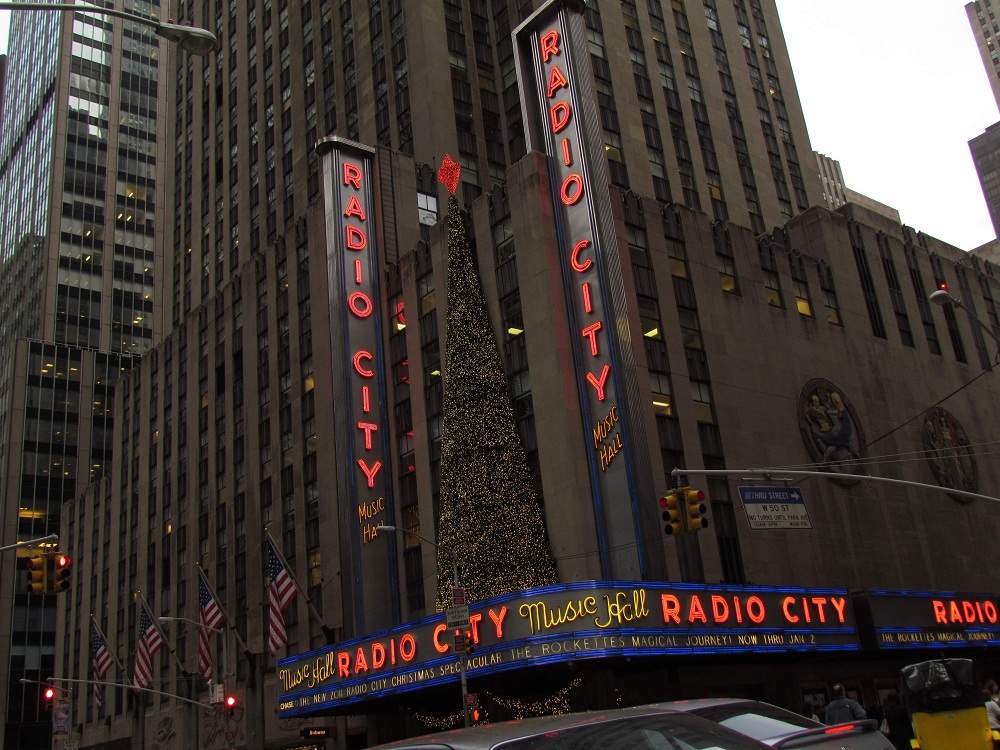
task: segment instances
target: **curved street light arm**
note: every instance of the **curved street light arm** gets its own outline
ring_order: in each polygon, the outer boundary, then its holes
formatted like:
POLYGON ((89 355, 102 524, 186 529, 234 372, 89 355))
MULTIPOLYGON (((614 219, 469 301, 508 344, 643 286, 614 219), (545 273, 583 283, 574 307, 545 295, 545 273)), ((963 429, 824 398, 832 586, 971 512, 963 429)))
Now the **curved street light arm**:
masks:
POLYGON ((928 294, 928 300, 934 303, 942 306, 950 304, 955 306, 965 311, 969 319, 989 335, 1000 349, 1000 335, 990 326, 976 315, 973 309, 963 303, 962 300, 953 295, 946 289, 938 289, 928 294))
POLYGON ((157 34, 194 54, 205 55, 218 50, 220 46, 218 40, 212 32, 202 28, 166 22, 117 9, 83 4, 55 3, 0 2, 0 10, 22 11, 50 11, 90 13, 120 18, 130 22, 151 27, 157 34))
POLYGON ((384 531, 407 534, 408 535, 413 536, 436 549, 438 548, 438 544, 416 532, 408 531, 392 525, 380 525, 375 527, 376 531, 384 531))

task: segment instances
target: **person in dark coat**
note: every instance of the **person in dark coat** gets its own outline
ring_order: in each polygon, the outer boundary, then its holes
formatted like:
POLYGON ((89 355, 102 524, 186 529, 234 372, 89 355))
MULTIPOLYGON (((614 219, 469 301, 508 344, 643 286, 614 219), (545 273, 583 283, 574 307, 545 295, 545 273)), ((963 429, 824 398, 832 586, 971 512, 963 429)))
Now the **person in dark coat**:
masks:
POLYGON ((888 738, 896 750, 910 750, 910 741, 914 736, 909 715, 900 700, 897 694, 893 693, 888 696, 886 703, 885 719, 888 727, 888 738))
POLYGON ((856 701, 847 697, 843 684, 837 684, 832 687, 833 700, 827 705, 825 713, 825 723, 829 725, 846 723, 868 718, 864 708, 856 701))

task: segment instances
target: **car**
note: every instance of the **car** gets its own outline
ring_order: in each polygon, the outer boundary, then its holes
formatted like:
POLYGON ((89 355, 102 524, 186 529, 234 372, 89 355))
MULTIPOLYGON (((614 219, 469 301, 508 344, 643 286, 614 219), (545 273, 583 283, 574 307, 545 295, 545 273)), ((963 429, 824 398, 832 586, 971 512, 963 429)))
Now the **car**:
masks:
POLYGON ((768 746, 699 716, 661 706, 645 707, 578 713, 503 722, 441 732, 378 746, 378 750, 534 750, 538 749, 551 750, 768 750, 768 746))
POLYGON ((807 748, 811 750, 894 750, 892 743, 879 731, 875 720, 864 720, 832 725, 826 725, 782 708, 760 701, 737 699, 704 699, 657 704, 676 710, 686 711, 758 740, 773 748, 788 750, 795 748, 807 748))

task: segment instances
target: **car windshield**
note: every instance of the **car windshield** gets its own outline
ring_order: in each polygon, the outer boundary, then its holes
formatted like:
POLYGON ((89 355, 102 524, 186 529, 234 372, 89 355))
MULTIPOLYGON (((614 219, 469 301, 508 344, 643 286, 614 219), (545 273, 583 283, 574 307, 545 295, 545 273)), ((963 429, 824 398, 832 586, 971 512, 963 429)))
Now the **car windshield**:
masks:
POLYGON ((723 728, 687 715, 661 715, 639 716, 553 731, 527 738, 509 741, 497 745, 493 750, 532 750, 539 747, 548 750, 759 750, 759 744, 723 728))
POLYGON ((795 732, 820 726, 817 722, 781 708, 763 703, 735 703, 715 706, 697 710, 695 714, 709 719, 742 734, 758 739, 763 739, 783 736, 795 732))

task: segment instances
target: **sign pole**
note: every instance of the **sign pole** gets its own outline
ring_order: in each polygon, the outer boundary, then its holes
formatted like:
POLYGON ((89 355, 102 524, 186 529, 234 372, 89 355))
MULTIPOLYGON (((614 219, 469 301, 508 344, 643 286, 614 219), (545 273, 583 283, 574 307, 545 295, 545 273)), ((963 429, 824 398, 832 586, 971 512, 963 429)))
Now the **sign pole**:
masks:
MULTIPOLYGON (((468 706, 466 702, 466 698, 468 694, 466 668, 466 661, 464 649, 461 651, 457 648, 458 644, 456 637, 456 651, 459 651, 460 680, 461 690, 461 702, 463 714, 463 723, 466 728, 470 726, 468 706)), ((453 563, 453 579, 452 600, 453 606, 466 605, 465 592, 460 587, 458 569, 457 563, 453 563)), ((468 621, 466 617, 466 626, 468 626, 468 621)))

